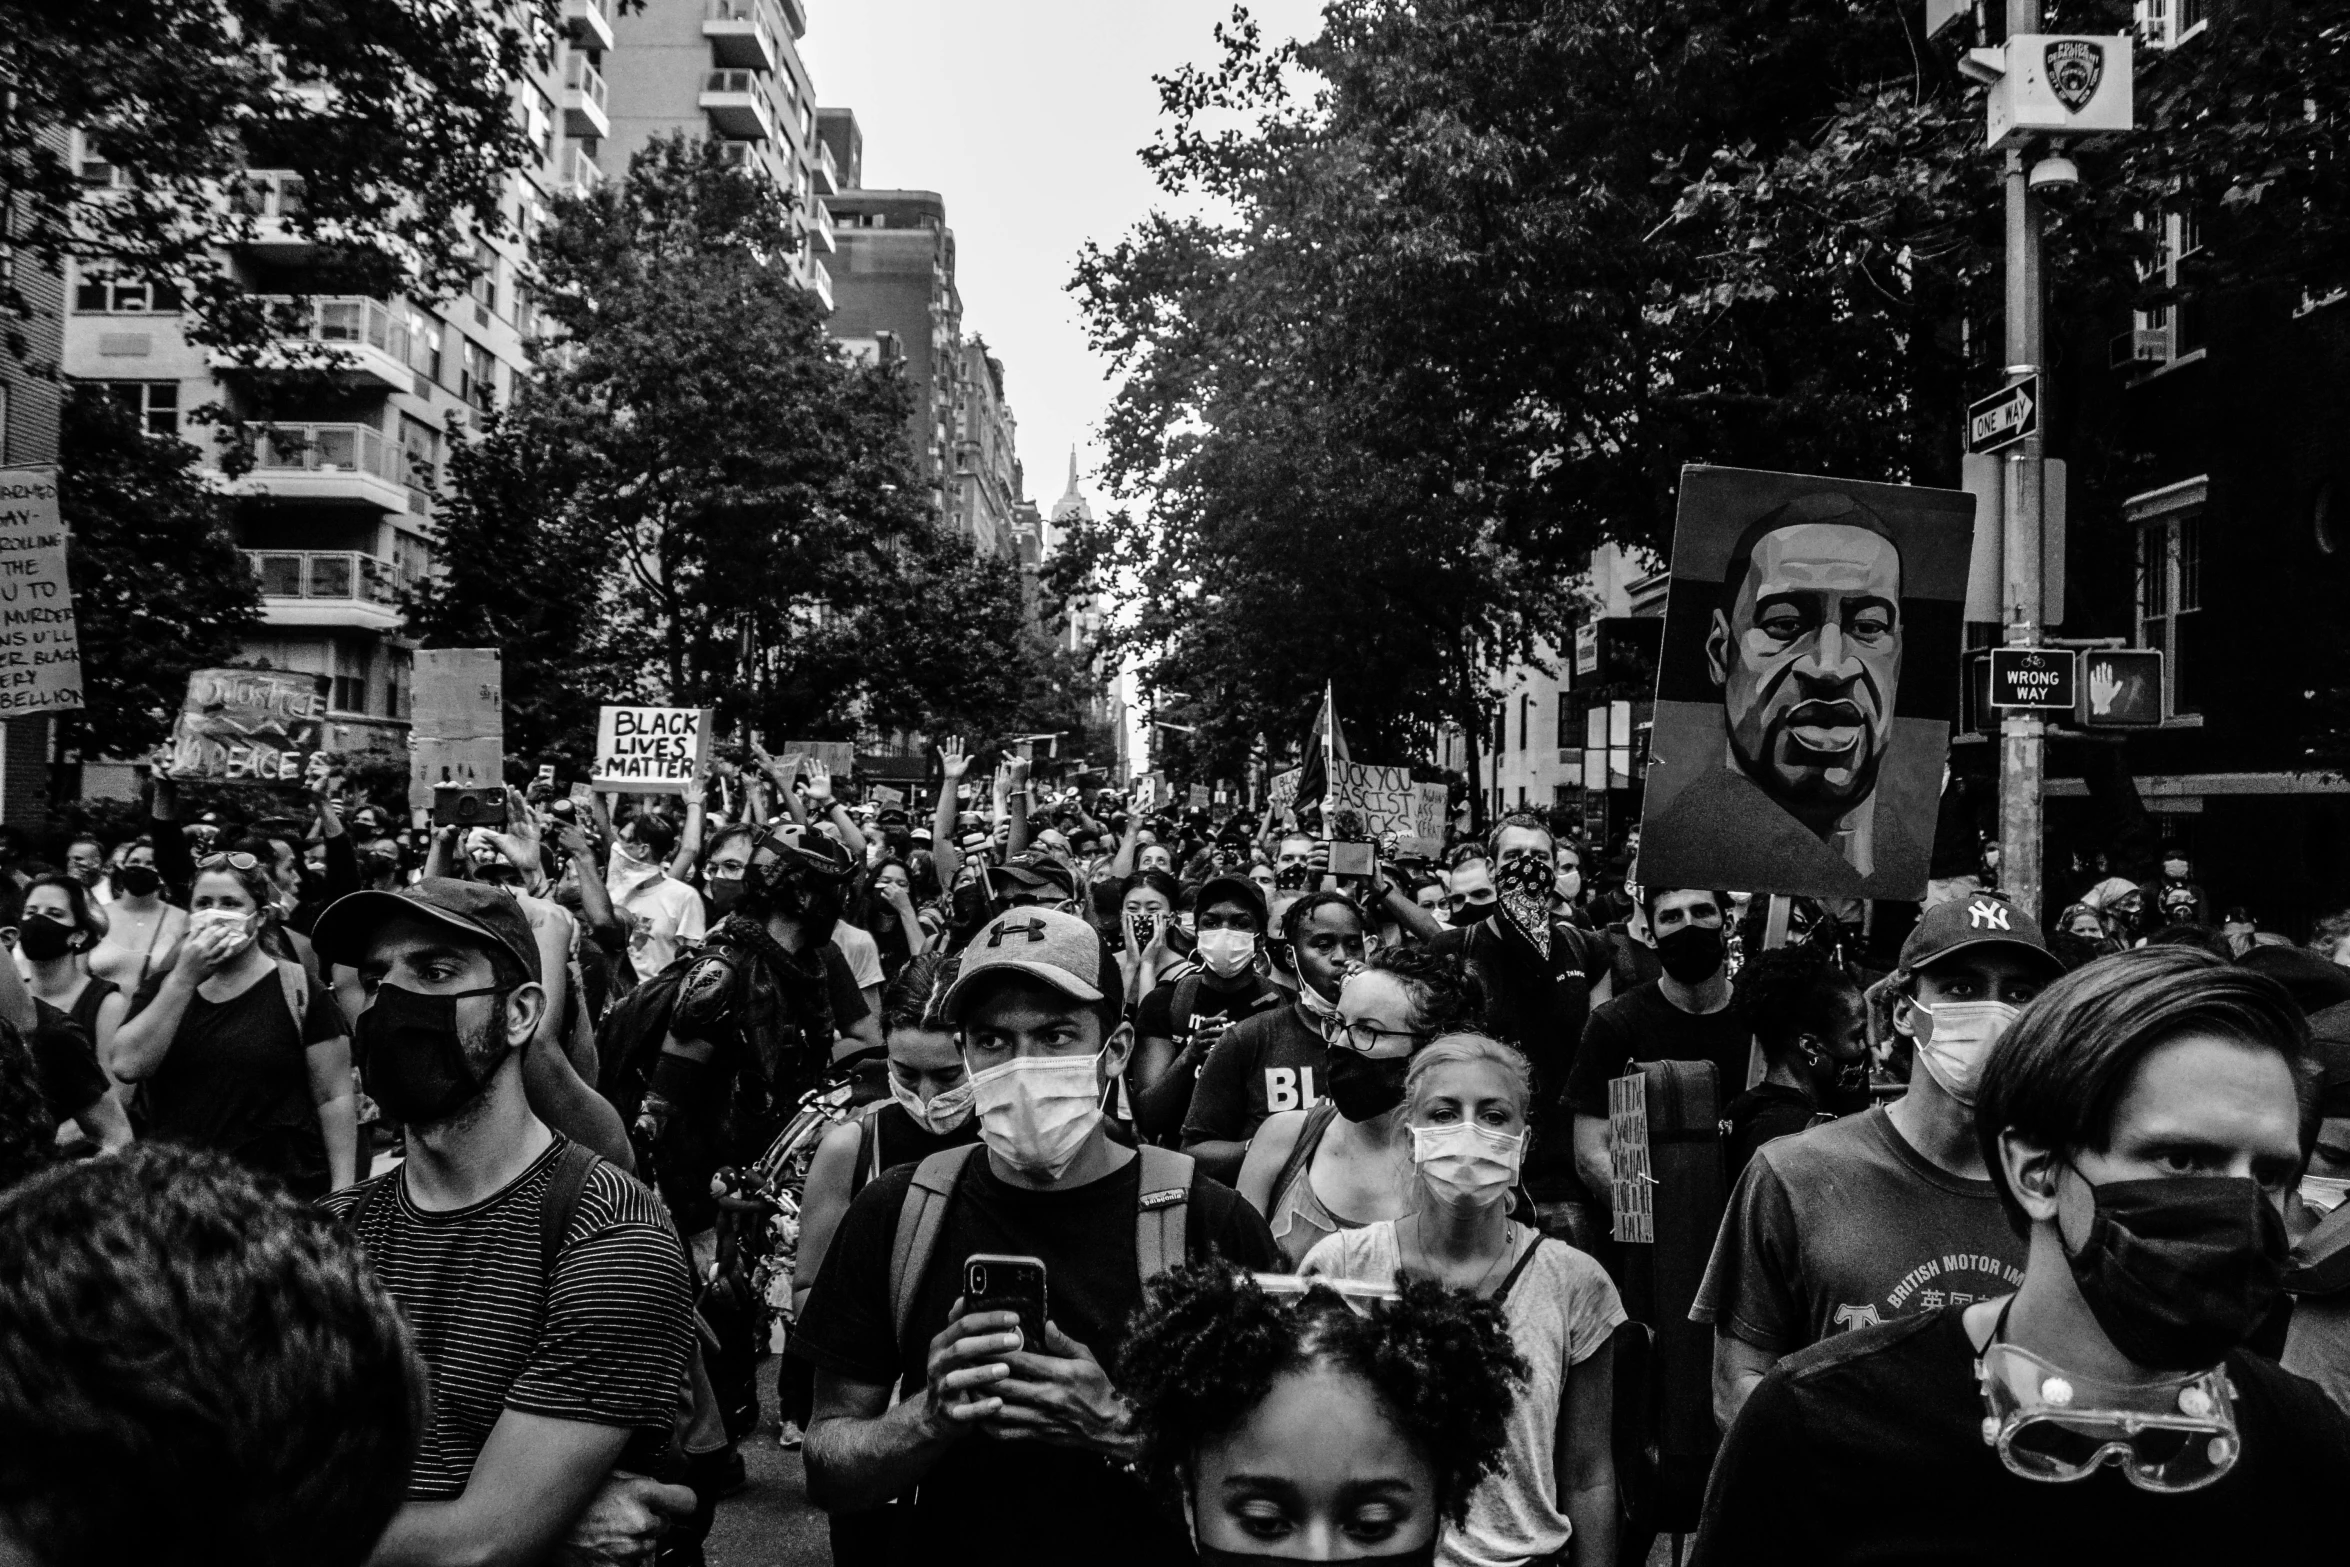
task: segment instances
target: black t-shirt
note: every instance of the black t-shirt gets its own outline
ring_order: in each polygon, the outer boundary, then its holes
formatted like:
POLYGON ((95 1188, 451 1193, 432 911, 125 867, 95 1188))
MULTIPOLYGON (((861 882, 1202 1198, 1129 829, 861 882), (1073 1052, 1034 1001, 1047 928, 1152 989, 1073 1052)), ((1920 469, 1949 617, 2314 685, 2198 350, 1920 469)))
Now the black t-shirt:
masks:
POLYGON ((1196 1032, 1229 1024, 1281 1005, 1290 994, 1249 968, 1228 981, 1204 970, 1194 978, 1184 975, 1156 986, 1141 1002, 1134 1017, 1135 1032, 1139 1039, 1162 1038, 1174 1040, 1179 1047, 1187 1046, 1196 1032), (1177 1005, 1188 991, 1189 1008, 1177 1005))
MULTIPOLYGON (((1142 1293, 1135 1248, 1141 1160, 1073 1190, 1034 1191, 1002 1182, 983 1153, 969 1157, 942 1225, 930 1269, 918 1293, 905 1345, 898 1344, 889 1297, 890 1256, 913 1169, 891 1168, 859 1193, 841 1224, 798 1326, 797 1350, 824 1370, 869 1386, 899 1382, 921 1397, 930 1341, 946 1326, 967 1257, 980 1252, 1035 1256, 1045 1263, 1049 1319, 1114 1373, 1142 1293)), ((919 1485, 897 1559, 909 1563, 948 1563, 995 1555, 1036 1563, 1099 1563, 1107 1554, 1126 1567, 1191 1561, 1180 1520, 1168 1518, 1124 1467, 1087 1452, 973 1434, 954 1444, 919 1485)), ((1247 1269, 1277 1270, 1282 1257, 1262 1218, 1226 1186, 1198 1176, 1186 1212, 1186 1256, 1215 1255, 1247 1269)))
POLYGON ((1590 1012, 1590 991, 1608 972, 1605 952, 1595 938, 1562 921, 1553 923, 1551 949, 1547 959, 1514 930, 1505 931, 1497 914, 1475 924, 1442 931, 1429 944, 1436 950, 1462 954, 1477 966, 1487 988, 1487 1031, 1522 1050, 1531 1066, 1530 1145, 1521 1176, 1529 1194, 1540 1202, 1567 1199, 1582 1194, 1573 1163, 1571 1118, 1561 1104, 1590 1012))
MULTIPOLYGON (((281 971, 274 965, 240 993, 221 1003, 191 995, 163 1061, 140 1086, 150 1133, 155 1139, 214 1149, 279 1178, 306 1195, 323 1195, 328 1163, 308 1071, 308 1048, 345 1035, 346 1028, 332 994, 306 978, 303 1025, 297 1033, 281 971)), ((153 1002, 169 974, 162 970, 148 977, 128 1012, 135 1017, 153 1002)))
POLYGON ((1293 1002, 1245 1019, 1226 1031, 1202 1063, 1181 1133, 1184 1145, 1207 1141, 1245 1142, 1273 1112, 1308 1108, 1323 1097, 1329 1048, 1319 1031, 1304 1020, 1301 1007, 1293 1002))
POLYGON ((1820 1113, 1812 1100, 1798 1089, 1765 1081, 1731 1099, 1722 1113, 1728 1126, 1728 1176, 1734 1183, 1754 1154, 1764 1143, 1807 1129, 1820 1113))
MULTIPOLYGON (((34 997, 36 1024, 28 1042, 35 1076, 52 1128, 88 1109, 112 1087, 98 1060, 92 1038, 68 1014, 34 997)), ((106 982, 91 980, 92 987, 106 982)))
POLYGON ((1733 1424, 1713 1470, 1691 1567, 1832 1567, 1836 1565, 2082 1567, 2097 1563, 2293 1563, 2337 1559, 2342 1549, 2341 1499, 2350 1485, 2350 1422, 2316 1386, 2248 1353, 2228 1357, 2243 1448, 2235 1468, 2203 1490, 2159 1495, 2137 1489, 2110 1465, 2079 1481, 2047 1484, 2014 1476, 1983 1437, 1984 1407, 1960 1305, 1843 1335, 1786 1359, 1761 1382, 1733 1424))
POLYGON ((1665 1060, 1708 1060, 1717 1065, 1720 1092, 1725 1100, 1744 1090, 1751 1036, 1734 1006, 1709 1014, 1687 1014, 1664 997, 1658 983, 1651 982, 1613 999, 1592 1012, 1568 1087, 1567 1100, 1576 1114, 1603 1118, 1609 1114, 1607 1084, 1634 1063, 1665 1060))

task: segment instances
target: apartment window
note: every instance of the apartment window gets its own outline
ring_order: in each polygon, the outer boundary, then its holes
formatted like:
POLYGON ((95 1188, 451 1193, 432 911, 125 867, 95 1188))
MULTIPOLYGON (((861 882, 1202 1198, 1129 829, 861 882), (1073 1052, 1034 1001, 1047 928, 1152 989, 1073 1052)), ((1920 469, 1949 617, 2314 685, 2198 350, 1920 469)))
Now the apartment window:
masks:
POLYGON ((1534 703, 1531 695, 1522 695, 1519 704, 1519 751, 1526 751, 1530 746, 1531 712, 1534 703))
POLYGON ((539 162, 543 164, 553 157, 555 116, 552 102, 533 85, 526 84, 523 99, 524 128, 539 162))
POLYGON ((337 641, 333 649, 334 667, 329 705, 338 712, 367 713, 368 684, 368 655, 365 649, 337 641))
POLYGON ((2136 0, 2135 19, 2139 35, 2150 48, 2165 49, 2177 47, 2205 29, 2208 21, 2207 0, 2136 0))
POLYGON ((498 280, 501 257, 484 243, 476 243, 476 262, 479 269, 469 284, 469 292, 479 306, 486 310, 496 311, 498 307, 498 280))
POLYGON ((1558 747, 1563 751, 1570 749, 1576 726, 1571 704, 1572 692, 1562 689, 1557 696, 1556 730, 1558 747))
MULTIPOLYGON (((2132 312, 2131 330, 2116 338, 2110 360, 2117 367, 2133 363, 2155 366, 2180 360, 2203 349, 2206 343, 2204 303, 2199 297, 2174 298, 2162 304, 2132 312)), ((2155 230, 2155 249, 2152 259, 2137 266, 2140 280, 2174 292, 2180 285, 2180 262, 2202 250, 2199 219, 2188 211, 2138 214, 2134 224, 2140 231, 2155 230)))
POLYGON ((409 336, 409 367, 432 380, 446 384, 442 354, 443 342, 443 325, 440 320, 410 306, 407 310, 407 324, 409 336))
POLYGON ((403 483, 429 493, 436 486, 440 449, 440 437, 429 424, 402 413, 399 428, 403 483))
POLYGON ((487 350, 469 340, 464 340, 462 348, 463 369, 459 395, 468 404, 485 413, 493 411, 496 397, 495 359, 487 350))
POLYGON ((75 310, 79 313, 144 314, 175 313, 181 309, 181 295, 177 287, 167 282, 134 281, 112 276, 83 277, 76 287, 75 310))
POLYGON ((2202 479, 2125 502, 2126 510, 2137 523, 2137 645, 2164 652, 2165 716, 2193 714, 2200 710, 2191 644, 2202 604, 2201 528, 2204 491, 2202 479))
POLYGON ((176 381, 116 381, 104 383, 106 391, 150 436, 177 437, 180 429, 180 384, 176 381))
POLYGON ((1507 748, 1508 713, 1506 707, 1502 707, 1495 712, 1492 740, 1492 754, 1497 761, 1507 748))

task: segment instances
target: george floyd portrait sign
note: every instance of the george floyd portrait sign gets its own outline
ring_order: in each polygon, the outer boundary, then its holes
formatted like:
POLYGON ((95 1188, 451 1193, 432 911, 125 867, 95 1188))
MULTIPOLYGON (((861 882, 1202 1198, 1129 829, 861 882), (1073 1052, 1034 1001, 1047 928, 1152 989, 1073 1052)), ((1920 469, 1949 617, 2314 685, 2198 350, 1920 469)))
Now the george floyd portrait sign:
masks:
POLYGON ((1918 900, 1924 895, 1948 738, 1956 712, 1974 498, 1962 492, 1693 465, 1682 471, 1637 872, 1643 884, 1817 896, 1918 900))

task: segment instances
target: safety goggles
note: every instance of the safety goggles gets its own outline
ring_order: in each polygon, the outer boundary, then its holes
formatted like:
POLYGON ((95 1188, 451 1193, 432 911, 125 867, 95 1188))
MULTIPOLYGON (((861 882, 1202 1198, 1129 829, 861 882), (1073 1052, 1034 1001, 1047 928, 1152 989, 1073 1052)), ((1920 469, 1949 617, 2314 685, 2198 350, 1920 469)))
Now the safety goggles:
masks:
POLYGON ((2242 1451, 2229 1379, 2221 1368, 2142 1385, 2110 1384, 2066 1372, 2013 1343, 1993 1342, 1976 1361, 1986 1412, 1982 1433, 2009 1471, 2029 1480, 2058 1483, 2080 1480, 2108 1462, 2117 1464, 2130 1484, 2149 1493, 2193 1491, 2215 1482, 2231 1469, 2242 1451))

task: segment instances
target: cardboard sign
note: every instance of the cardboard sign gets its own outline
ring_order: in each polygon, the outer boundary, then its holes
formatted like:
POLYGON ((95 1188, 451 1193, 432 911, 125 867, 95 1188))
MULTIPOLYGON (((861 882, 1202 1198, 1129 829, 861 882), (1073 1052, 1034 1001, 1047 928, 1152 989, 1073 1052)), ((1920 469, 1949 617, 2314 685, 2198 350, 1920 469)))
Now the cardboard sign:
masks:
POLYGON ((56 469, 44 467, 0 471, 0 718, 79 709, 84 706, 77 626, 66 562, 66 533, 59 516, 56 469))
POLYGON ((907 797, 904 791, 894 787, 885 785, 875 785, 870 791, 871 802, 882 808, 902 808, 906 803, 907 797))
POLYGON ((1272 776, 1268 783, 1268 807, 1283 826, 1295 826, 1294 807, 1302 774, 1302 768, 1292 768, 1272 776))
POLYGON ((712 710, 606 705, 601 710, 592 782, 598 790, 635 793, 692 793, 706 774, 712 710))
POLYGON ((1337 765, 1334 792, 1336 810, 1355 812, 1366 835, 1392 847, 1392 853, 1433 856, 1443 849, 1449 789, 1441 783, 1423 784, 1412 782, 1409 768, 1344 762, 1337 765))
POLYGON ((1210 808, 1212 798, 1210 789, 1206 785, 1196 783, 1189 786, 1187 793, 1187 808, 1194 811, 1204 811, 1210 808))
POLYGON ((420 649, 413 655, 410 743, 410 807, 430 807, 436 785, 496 786, 503 780, 502 654, 495 648, 475 649, 420 649))
POLYGON ((1950 730, 1956 719, 1966 591, 1976 504, 1966 492, 1693 465, 1682 472, 1643 806, 1640 879, 1647 886, 1733 888, 1812 897, 1920 900, 1925 891, 1950 730))
POLYGON ((792 740, 788 742, 788 751, 799 753, 804 758, 800 771, 813 778, 815 768, 820 767, 826 777, 846 779, 853 773, 855 765, 853 742, 824 740, 792 740))
POLYGON ((1621 1243, 1655 1244, 1653 1190, 1655 1183, 1650 1158, 1647 1112, 1646 1078, 1637 1068, 1625 1075, 1611 1080, 1608 1084, 1611 1134, 1611 1199, 1613 1207, 1613 1237, 1621 1243))
POLYGON ((301 672, 221 668, 194 671, 171 739, 168 773, 174 779, 301 784, 326 767, 323 756, 329 677, 301 672))

